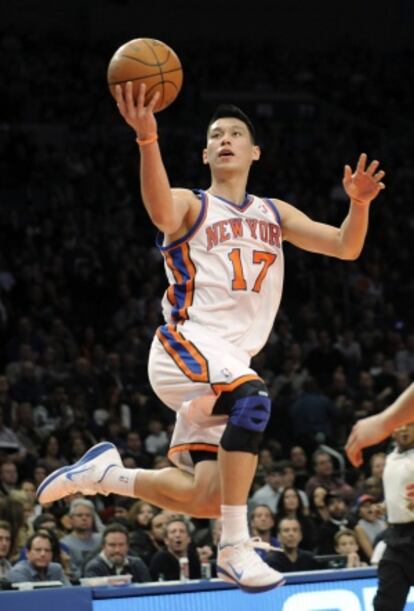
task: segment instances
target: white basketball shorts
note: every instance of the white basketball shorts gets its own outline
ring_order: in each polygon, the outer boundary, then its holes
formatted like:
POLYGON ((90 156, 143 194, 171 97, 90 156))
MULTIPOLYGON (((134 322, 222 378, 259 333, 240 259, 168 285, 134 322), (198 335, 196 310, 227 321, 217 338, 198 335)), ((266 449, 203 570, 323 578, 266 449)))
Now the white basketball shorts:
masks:
POLYGON ((148 364, 148 372, 150 383, 154 391, 163 403, 176 412, 176 422, 168 456, 173 464, 191 473, 195 467, 190 452, 207 452, 212 454, 212 459, 217 454, 219 443, 227 421, 227 416, 211 416, 215 402, 222 392, 230 392, 247 381, 260 379, 256 372, 249 367, 250 357, 245 351, 224 340, 197 324, 189 321, 179 325, 167 324, 158 329, 151 346, 148 364))

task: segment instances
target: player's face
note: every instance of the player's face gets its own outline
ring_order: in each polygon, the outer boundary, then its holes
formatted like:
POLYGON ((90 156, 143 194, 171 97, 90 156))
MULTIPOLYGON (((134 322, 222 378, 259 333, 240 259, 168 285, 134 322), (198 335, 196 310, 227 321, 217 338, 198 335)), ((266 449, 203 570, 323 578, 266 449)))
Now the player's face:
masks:
POLYGON ((250 133, 246 124, 238 118, 221 118, 215 121, 210 127, 207 136, 207 146, 203 152, 203 160, 205 164, 209 164, 212 171, 220 171, 228 169, 243 168, 249 168, 252 162, 260 158, 260 149, 252 141, 250 133))
POLYGON ((414 422, 406 424, 394 430, 393 436, 396 442, 399 449, 402 450, 406 450, 414 447, 414 422))

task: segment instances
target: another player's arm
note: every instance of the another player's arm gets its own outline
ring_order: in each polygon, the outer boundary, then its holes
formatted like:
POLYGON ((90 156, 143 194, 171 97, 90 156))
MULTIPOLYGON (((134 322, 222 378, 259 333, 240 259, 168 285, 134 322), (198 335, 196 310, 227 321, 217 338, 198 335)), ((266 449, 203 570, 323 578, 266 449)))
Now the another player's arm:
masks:
POLYGON ((135 130, 140 148, 140 183, 142 198, 146 209, 154 225, 165 234, 173 235, 181 229, 189 212, 194 196, 190 190, 184 189, 171 189, 169 179, 162 158, 158 140, 157 124, 154 113, 154 108, 159 96, 158 91, 145 107, 145 84, 140 85, 138 98, 134 101, 132 82, 127 82, 124 95, 120 85, 116 85, 116 98, 118 107, 121 114, 130 127, 135 130))
POLYGON ((377 172, 379 161, 374 161, 366 168, 366 154, 361 154, 354 174, 349 165, 345 166, 343 181, 344 188, 350 198, 350 205, 348 213, 340 227, 336 227, 314 221, 296 208, 285 202, 280 201, 276 202, 281 212, 284 239, 305 250, 344 259, 352 260, 358 257, 363 247, 368 227, 369 205, 385 187, 381 181, 385 174, 382 170, 377 172))
MULTIPOLYGON (((414 421, 414 382, 388 407, 383 411, 378 414, 362 419, 355 424, 347 441, 345 449, 350 462, 355 466, 360 466, 362 463, 362 450, 366 447, 379 443, 391 435, 394 430, 400 426, 414 421)), ((414 488, 413 490, 413 499, 414 497, 414 488)))

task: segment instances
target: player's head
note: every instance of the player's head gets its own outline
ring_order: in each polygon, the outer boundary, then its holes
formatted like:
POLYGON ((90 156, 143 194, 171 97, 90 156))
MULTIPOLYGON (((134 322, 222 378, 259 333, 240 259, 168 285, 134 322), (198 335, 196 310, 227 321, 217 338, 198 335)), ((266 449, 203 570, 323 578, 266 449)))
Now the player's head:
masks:
POLYGON ((218 106, 210 119, 207 130, 207 138, 210 131, 212 125, 220 119, 225 118, 233 118, 238 120, 245 124, 249 132, 252 144, 256 144, 256 132, 252 122, 249 118, 241 109, 234 105, 228 104, 223 104, 218 106))
POLYGON ((414 422, 410 422, 399 427, 395 429, 392 436, 397 446, 400 451, 405 451, 414 447, 414 422))
POLYGON ((203 152, 203 163, 209 165, 213 172, 226 173, 236 171, 248 172, 252 163, 260 158, 260 148, 255 143, 255 130, 249 118, 236 106, 229 105, 218 107, 211 118, 207 130, 207 144, 203 152))

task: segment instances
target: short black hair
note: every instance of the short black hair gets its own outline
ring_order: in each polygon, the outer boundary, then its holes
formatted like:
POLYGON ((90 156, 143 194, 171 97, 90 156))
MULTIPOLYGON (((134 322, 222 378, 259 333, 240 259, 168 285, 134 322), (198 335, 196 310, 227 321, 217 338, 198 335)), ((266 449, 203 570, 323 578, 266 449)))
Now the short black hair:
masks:
POLYGON ((211 125, 217 120, 221 118, 234 118, 238 119, 244 123, 247 127, 249 131, 251 138, 254 144, 256 141, 256 131, 251 120, 249 118, 241 109, 234 105, 230 104, 222 104, 217 107, 210 119, 207 129, 207 133, 209 130, 211 125))

